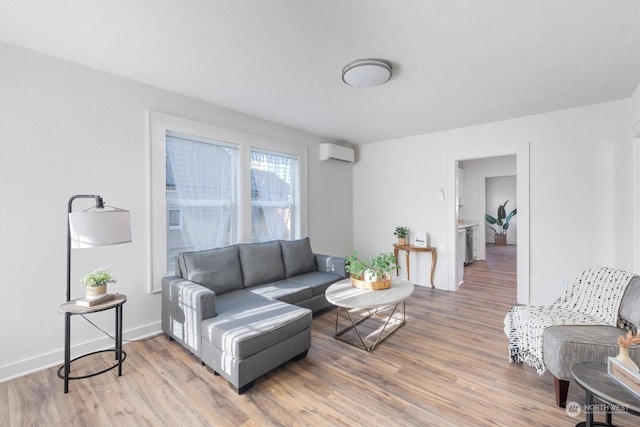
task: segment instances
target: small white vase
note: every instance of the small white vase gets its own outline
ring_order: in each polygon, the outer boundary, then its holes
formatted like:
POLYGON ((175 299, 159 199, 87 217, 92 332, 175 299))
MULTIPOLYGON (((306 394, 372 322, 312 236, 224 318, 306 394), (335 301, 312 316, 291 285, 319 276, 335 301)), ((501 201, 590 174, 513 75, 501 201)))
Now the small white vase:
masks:
POLYGON ((628 348, 623 347, 619 347, 619 353, 616 357, 617 362, 618 361, 631 371, 636 372, 640 372, 640 370, 636 363, 631 359, 628 352, 628 348))
POLYGON ((364 279, 365 281, 374 282, 378 280, 376 272, 375 274, 371 269, 367 269, 364 273, 364 279))

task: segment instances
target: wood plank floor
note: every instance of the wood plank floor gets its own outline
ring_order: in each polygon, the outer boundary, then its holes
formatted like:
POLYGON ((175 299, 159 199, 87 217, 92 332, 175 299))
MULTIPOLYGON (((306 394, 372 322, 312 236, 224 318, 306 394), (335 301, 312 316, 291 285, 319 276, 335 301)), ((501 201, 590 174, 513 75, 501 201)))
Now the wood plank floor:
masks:
MULTIPOLYGON (((223 379, 210 373, 178 345, 161 336, 145 341, 124 345, 128 355, 121 378, 114 371, 95 377, 70 383, 70 392, 65 395, 55 367, 0 384, 0 426, 382 426, 573 426, 584 417, 572 418, 555 406, 552 376, 538 376, 533 369, 507 363, 507 339, 502 332, 504 316, 516 299, 515 247, 500 248, 488 246, 488 261, 476 261, 465 269, 465 284, 456 293, 419 287, 406 303, 407 323, 370 353, 333 339, 335 310, 331 309, 316 315, 313 322, 312 345, 307 358, 286 364, 257 380, 254 387, 243 395, 236 395, 223 379)), ((624 413, 614 415, 614 423, 620 427, 639 426, 640 419, 624 413)), ((77 375, 103 361, 98 356, 84 359, 73 366, 77 375)), ((571 384, 568 400, 584 404, 584 394, 577 385, 571 384)))

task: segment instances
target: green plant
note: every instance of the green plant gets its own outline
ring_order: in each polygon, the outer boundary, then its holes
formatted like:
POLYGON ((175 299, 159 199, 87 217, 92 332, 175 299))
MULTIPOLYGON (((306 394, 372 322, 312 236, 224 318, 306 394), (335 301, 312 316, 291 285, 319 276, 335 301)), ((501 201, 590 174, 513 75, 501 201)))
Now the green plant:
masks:
POLYGON ((409 228, 406 226, 397 226, 393 234, 397 237, 400 238, 406 238, 409 228))
POLYGON ((109 283, 115 283, 118 281, 110 275, 112 274, 109 269, 100 268, 92 272, 85 275, 80 281, 81 284, 87 287, 96 287, 108 284, 109 283))
POLYGON ((352 255, 345 257, 346 263, 345 270, 357 279, 362 280, 364 279, 366 272, 369 275, 374 275, 379 278, 387 277, 396 268, 396 257, 390 253, 381 253, 377 256, 372 257, 368 260, 364 260, 358 257, 357 251, 354 251, 352 255))
POLYGON ((509 223, 512 218, 516 215, 518 209, 513 209, 507 216, 505 208, 508 202, 508 199, 504 204, 499 206, 497 213, 497 217, 494 217, 488 214, 485 214, 485 218, 488 223, 497 226, 497 228, 490 226, 489 227, 493 230, 495 234, 506 234, 509 227, 509 223))

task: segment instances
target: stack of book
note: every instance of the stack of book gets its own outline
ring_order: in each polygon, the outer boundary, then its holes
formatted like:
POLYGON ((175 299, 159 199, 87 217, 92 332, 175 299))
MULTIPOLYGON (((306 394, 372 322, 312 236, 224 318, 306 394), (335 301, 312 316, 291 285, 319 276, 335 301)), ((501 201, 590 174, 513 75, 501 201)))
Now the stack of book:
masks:
POLYGON ((624 386, 636 395, 640 397, 640 373, 632 371, 614 357, 608 357, 608 374, 614 379, 624 386))
POLYGON ((94 298, 81 298, 75 300, 76 305, 84 306, 89 307, 97 305, 111 300, 115 298, 115 294, 110 294, 106 293, 94 298))

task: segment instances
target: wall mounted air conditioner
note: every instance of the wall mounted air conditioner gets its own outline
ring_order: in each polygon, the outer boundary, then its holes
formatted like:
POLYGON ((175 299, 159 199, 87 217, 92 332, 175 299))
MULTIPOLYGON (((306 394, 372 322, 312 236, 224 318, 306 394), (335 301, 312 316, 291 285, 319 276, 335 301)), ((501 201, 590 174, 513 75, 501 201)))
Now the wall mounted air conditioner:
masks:
POLYGON ((323 143, 319 145, 320 161, 327 161, 334 162, 342 164, 350 164, 354 163, 354 149, 346 147, 332 143, 323 143))

